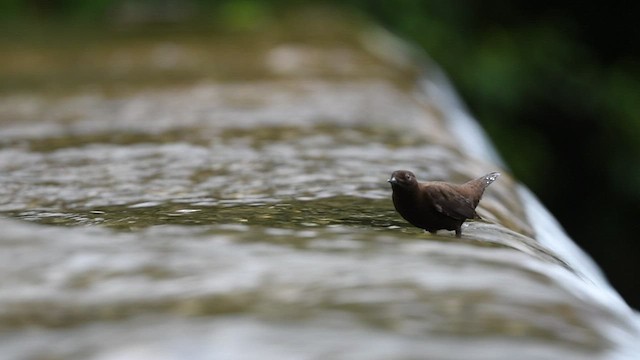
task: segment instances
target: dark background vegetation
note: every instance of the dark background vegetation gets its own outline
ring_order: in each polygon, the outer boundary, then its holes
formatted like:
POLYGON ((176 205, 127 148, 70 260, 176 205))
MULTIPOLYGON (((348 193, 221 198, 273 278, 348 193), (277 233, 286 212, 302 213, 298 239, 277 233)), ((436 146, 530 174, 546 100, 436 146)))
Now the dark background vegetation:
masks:
POLYGON ((243 31, 259 31, 260 24, 277 21, 279 12, 310 3, 341 6, 368 17, 402 37, 420 46, 445 69, 473 114, 483 125, 516 176, 533 190, 563 225, 573 239, 598 262, 614 285, 630 305, 640 309, 640 292, 637 279, 640 275, 640 241, 636 224, 640 203, 640 29, 637 18, 640 13, 640 2, 576 2, 492 0, 488 1, 346 0, 336 1, 248 0, 0 0, 0 28, 5 36, 18 36, 28 27, 41 28, 51 26, 94 26, 115 27, 124 22, 176 24, 196 21, 218 23, 225 27, 243 31))

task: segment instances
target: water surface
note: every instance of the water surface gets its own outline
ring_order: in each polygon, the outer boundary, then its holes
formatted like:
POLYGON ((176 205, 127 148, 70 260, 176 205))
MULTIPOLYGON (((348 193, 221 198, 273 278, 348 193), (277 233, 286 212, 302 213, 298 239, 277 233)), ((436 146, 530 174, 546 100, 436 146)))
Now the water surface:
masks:
POLYGON ((418 72, 414 66, 399 68, 370 52, 371 44, 359 45, 363 39, 336 42, 334 36, 304 42, 273 34, 256 45, 226 53, 230 42, 172 38, 170 45, 154 39, 91 46, 60 57, 94 59, 81 67, 112 70, 110 80, 81 77, 62 62, 53 62, 54 72, 69 71, 66 91, 26 84, 20 91, 0 97, 0 249, 0 346, 8 359, 192 359, 285 358, 406 359, 515 358, 623 358, 637 331, 630 310, 615 302, 606 304, 606 291, 593 286, 580 268, 541 245, 522 205, 519 187, 506 171, 489 189, 478 210, 485 220, 466 223, 461 240, 448 231, 433 236, 407 225, 393 210, 387 178, 394 169, 411 169, 421 178, 462 182, 500 168, 490 159, 469 154, 447 122, 447 107, 417 90, 407 81, 418 72), (119 88, 114 81, 145 64, 147 71, 119 88), (154 82, 169 70, 182 69, 189 74, 154 82))

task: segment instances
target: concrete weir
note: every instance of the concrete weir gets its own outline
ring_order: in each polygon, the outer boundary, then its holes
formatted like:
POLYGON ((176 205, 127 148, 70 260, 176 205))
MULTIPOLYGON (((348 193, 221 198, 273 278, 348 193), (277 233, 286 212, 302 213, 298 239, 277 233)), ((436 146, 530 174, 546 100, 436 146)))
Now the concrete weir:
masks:
POLYGON ((308 11, 244 35, 184 31, 156 36, 132 30, 127 38, 106 34, 62 51, 42 44, 23 44, 0 59, 0 80, 18 83, 14 92, 0 94, 0 299, 0 347, 4 359, 633 359, 640 355, 640 319, 610 286, 596 265, 571 240, 532 193, 512 177, 479 125, 467 111, 441 70, 415 49, 370 24, 341 15, 308 11), (503 174, 486 192, 477 212, 486 220, 466 222, 461 239, 444 230, 433 236, 410 226, 394 211, 386 178, 396 169, 410 169, 422 180, 464 181, 495 170, 503 174), (33 59, 46 58, 46 67, 33 59))

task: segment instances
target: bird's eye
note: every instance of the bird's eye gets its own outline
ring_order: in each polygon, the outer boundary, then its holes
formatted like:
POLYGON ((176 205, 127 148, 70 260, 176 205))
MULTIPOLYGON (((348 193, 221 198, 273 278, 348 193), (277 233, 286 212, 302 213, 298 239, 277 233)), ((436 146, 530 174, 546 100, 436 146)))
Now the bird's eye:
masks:
POLYGON ((405 176, 406 180, 410 180, 411 179, 411 175, 410 174, 406 174, 405 176))

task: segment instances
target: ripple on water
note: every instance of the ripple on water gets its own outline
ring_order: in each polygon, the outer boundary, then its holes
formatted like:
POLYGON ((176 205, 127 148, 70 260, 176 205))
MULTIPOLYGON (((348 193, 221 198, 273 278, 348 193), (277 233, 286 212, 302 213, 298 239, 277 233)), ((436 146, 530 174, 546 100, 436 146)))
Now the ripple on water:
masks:
MULTIPOLYGON (((132 232, 113 232, 107 229, 46 227, 3 221, 5 233, 0 261, 0 269, 5 276, 0 288, 1 323, 14 331, 36 326, 56 340, 104 320, 108 324, 132 324, 134 334, 155 321, 182 318, 188 334, 198 328, 199 318, 206 317, 211 325, 227 317, 232 323, 243 318, 245 330, 262 337, 284 322, 294 327, 284 327, 274 341, 294 335, 300 328, 332 329, 336 324, 320 324, 336 315, 356 338, 375 332, 389 336, 386 341, 396 345, 400 339, 465 336, 475 343, 506 349, 514 339, 526 337, 534 349, 555 348, 555 342, 562 341, 593 350, 602 346, 603 338, 583 323, 585 315, 573 311, 590 311, 563 307, 568 296, 550 275, 528 276, 534 269, 527 267, 528 255, 506 247, 499 251, 450 237, 425 239, 425 235, 342 225, 329 231, 321 227, 308 230, 233 224, 204 227, 158 225, 132 232), (20 254, 31 254, 27 262, 20 254), (46 245, 47 252, 36 251, 46 245), (504 283, 519 285, 505 288, 504 283)), ((109 344, 118 344, 127 340, 117 335, 106 335, 110 326, 96 326, 95 330, 109 344)), ((339 337, 327 342, 328 346, 335 347, 342 343, 339 337)), ((0 343, 4 344, 17 339, 2 337, 0 343)), ((79 350, 76 345, 64 349, 70 353, 79 350)), ((83 340, 82 346, 102 347, 83 340)))

